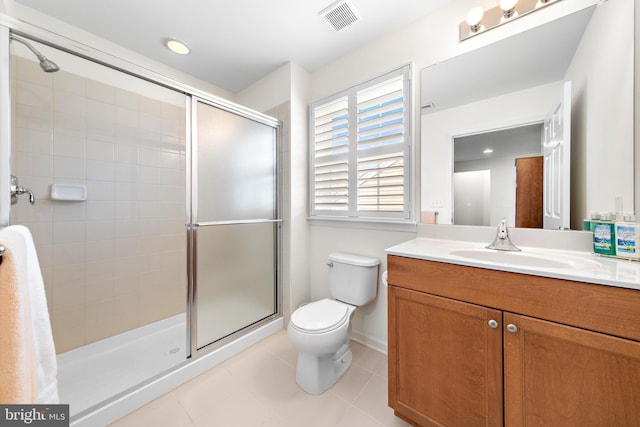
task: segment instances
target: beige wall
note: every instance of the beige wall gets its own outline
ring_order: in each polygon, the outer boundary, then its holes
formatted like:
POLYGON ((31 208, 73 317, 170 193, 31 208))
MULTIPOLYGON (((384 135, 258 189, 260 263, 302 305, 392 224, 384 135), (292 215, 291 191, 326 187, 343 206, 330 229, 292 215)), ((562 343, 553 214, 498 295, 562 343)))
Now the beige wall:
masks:
MULTIPOLYGON (((185 215, 185 116, 183 96, 165 92, 158 95, 176 101, 169 103, 80 76, 64 69, 54 74, 44 74, 35 61, 16 58, 12 64, 13 123, 12 172, 19 176, 20 184, 34 190, 37 204, 30 206, 24 196, 12 210, 12 222, 26 225, 33 234, 44 278, 57 352, 63 352, 185 311, 186 292, 185 215), (67 201, 51 200, 50 187, 53 183, 86 185, 88 193, 87 201, 67 201)), ((62 53, 52 56, 63 68, 64 60, 62 53)))
POLYGON ((634 111, 633 89, 634 81, 634 52, 633 17, 634 1, 612 0, 597 6, 564 78, 572 82, 572 149, 571 228, 579 230, 589 211, 615 211, 615 197, 623 196, 624 212, 632 212, 634 207, 634 151, 634 137, 633 133, 634 111))

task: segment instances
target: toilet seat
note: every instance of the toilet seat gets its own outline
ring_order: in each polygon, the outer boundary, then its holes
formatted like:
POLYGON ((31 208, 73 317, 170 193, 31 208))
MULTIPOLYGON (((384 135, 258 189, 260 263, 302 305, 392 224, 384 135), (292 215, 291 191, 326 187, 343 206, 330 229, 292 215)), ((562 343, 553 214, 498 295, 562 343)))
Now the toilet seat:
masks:
POLYGON ((294 311, 290 321, 292 326, 296 329, 304 333, 313 334, 325 333, 338 328, 349 321, 350 310, 349 305, 335 300, 327 299, 323 299, 303 306, 294 311))

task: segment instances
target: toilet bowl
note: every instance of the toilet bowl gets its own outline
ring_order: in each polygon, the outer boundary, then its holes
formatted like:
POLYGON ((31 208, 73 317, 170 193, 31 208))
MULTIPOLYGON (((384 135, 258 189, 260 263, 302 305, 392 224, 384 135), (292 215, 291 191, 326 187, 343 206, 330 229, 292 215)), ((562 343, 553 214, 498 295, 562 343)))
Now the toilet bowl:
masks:
POLYGON ((301 306, 292 315, 287 329, 288 336, 295 348, 299 351, 296 370, 296 381, 300 388, 306 392, 315 395, 320 394, 332 387, 345 373, 352 361, 352 354, 349 348, 351 332, 351 320, 357 307, 366 304, 375 298, 377 286, 377 275, 379 260, 356 255, 335 253, 329 256, 331 294, 337 299, 327 298, 301 306))
POLYGON ((350 365, 352 358, 349 346, 351 319, 356 307, 334 300, 324 299, 303 306, 294 312, 290 321, 287 333, 292 343, 299 351, 296 372, 296 382, 305 392, 316 395, 322 393, 334 385, 342 376, 350 365))

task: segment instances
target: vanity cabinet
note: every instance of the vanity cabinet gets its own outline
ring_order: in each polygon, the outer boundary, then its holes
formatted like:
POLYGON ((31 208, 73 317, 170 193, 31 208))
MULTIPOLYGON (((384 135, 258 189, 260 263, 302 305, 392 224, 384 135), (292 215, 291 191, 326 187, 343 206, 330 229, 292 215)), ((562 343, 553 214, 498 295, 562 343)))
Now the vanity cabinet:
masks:
POLYGON ((500 425, 502 417, 502 333, 487 326, 490 319, 502 323, 502 313, 497 310, 401 288, 389 286, 389 400, 397 415, 426 426, 450 425, 469 426, 500 425))
POLYGON ((388 259, 389 361, 389 404, 398 416, 417 426, 517 426, 534 425, 557 426, 640 426, 640 291, 402 257, 390 255, 388 259))

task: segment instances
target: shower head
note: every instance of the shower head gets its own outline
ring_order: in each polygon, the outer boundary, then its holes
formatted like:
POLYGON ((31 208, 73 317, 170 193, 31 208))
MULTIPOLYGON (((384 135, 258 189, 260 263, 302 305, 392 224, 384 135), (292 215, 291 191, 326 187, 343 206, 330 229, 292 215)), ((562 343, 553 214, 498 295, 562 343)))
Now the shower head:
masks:
POLYGON ((56 72, 60 69, 57 64, 50 60, 45 57, 41 59, 39 64, 42 70, 47 73, 56 72))
POLYGON ((41 69, 45 72, 49 73, 59 71, 60 68, 52 61, 48 59, 25 40, 19 37, 12 33, 11 32, 10 38, 21 43, 31 50, 38 59, 40 64, 41 69))

